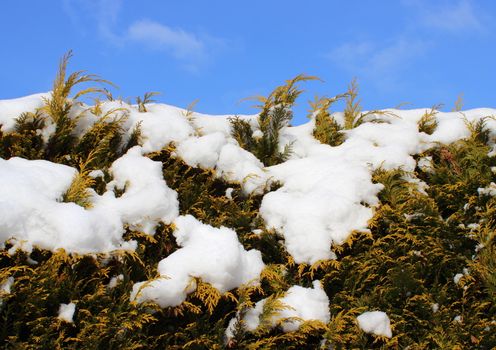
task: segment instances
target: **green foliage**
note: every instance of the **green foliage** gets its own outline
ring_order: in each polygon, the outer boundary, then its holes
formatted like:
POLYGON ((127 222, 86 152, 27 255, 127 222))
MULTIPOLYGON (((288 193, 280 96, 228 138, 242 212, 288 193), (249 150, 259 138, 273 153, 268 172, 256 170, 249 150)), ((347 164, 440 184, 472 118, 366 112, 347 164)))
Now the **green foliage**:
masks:
POLYGON ((470 133, 469 141, 472 141, 480 144, 487 145, 490 140, 490 129, 488 129, 486 125, 488 120, 496 120, 496 117, 490 116, 484 117, 474 121, 470 121, 462 114, 466 125, 470 133))
POLYGON ((315 117, 315 127, 313 132, 313 136, 322 143, 332 146, 338 146, 344 142, 344 134, 341 133, 342 128, 341 126, 330 113, 329 109, 333 103, 346 96, 347 95, 340 95, 333 98, 315 98, 315 102, 311 103, 312 110, 310 115, 315 117))
MULTIPOLYGON (((496 248, 495 229, 496 225, 492 219, 484 222, 476 231, 476 240, 478 243, 476 247, 477 253, 476 259, 475 259, 469 264, 471 272, 479 277, 486 289, 486 291, 492 302, 493 306, 496 305, 496 248)), ((495 201, 493 199, 487 209, 491 214, 494 214, 494 205, 496 205, 495 201)))
POLYGON ((140 96, 136 97, 136 104, 137 102, 139 112, 147 112, 146 104, 154 102, 153 97, 160 94, 159 92, 146 92, 143 97, 142 99, 140 96))
POLYGON ((49 98, 45 99, 45 105, 42 110, 56 127, 54 132, 49 139, 46 152, 49 159, 55 159, 60 156, 64 150, 73 146, 75 141, 75 137, 73 132, 77 124, 78 118, 70 115, 71 110, 78 98, 91 93, 101 92, 101 89, 90 87, 80 90, 70 99, 71 91, 79 84, 91 82, 110 83, 94 75, 90 75, 86 74, 82 71, 77 71, 67 76, 66 70, 69 59, 73 56, 70 50, 62 59, 53 85, 53 89, 49 98))
POLYGON ((77 167, 84 163, 87 170, 98 169, 107 167, 131 147, 139 142, 140 130, 138 124, 132 133, 127 143, 123 145, 124 133, 122 126, 126 119, 127 111, 123 108, 112 109, 103 114, 98 101, 91 110, 100 118, 79 138, 75 133, 75 129, 81 116, 76 113, 74 107, 79 104, 78 99, 86 94, 102 92, 99 88, 89 87, 77 92, 70 98, 71 93, 76 85, 91 82, 110 83, 93 75, 88 75, 81 71, 75 72, 67 76, 66 70, 68 62, 72 55, 70 51, 61 60, 50 97, 45 99, 43 107, 37 111, 24 113, 16 120, 15 130, 10 133, 0 133, 0 156, 7 158, 17 156, 29 159, 44 159, 77 167), (53 126, 53 133, 46 129, 48 125, 53 126))
POLYGON ((140 128, 139 123, 132 132, 127 144, 123 147, 123 136, 125 132, 122 126, 126 119, 128 111, 124 108, 110 109, 94 123, 75 143, 73 152, 79 157, 83 159, 89 159, 87 167, 94 169, 100 169, 110 165, 113 161, 121 156, 128 149, 135 144, 139 142, 140 128))
POLYGON ((344 122, 343 126, 345 130, 350 130, 355 128, 366 122, 381 123, 388 122, 384 119, 378 118, 378 116, 391 116, 396 117, 396 114, 386 111, 382 111, 374 110, 366 112, 362 112, 362 108, 360 99, 358 97, 358 84, 356 79, 353 79, 348 87, 348 90, 345 95, 345 100, 346 104, 343 112, 344 122))
POLYGON ((196 99, 188 105, 186 109, 183 113, 183 114, 187 120, 191 123, 194 121, 193 115, 195 106, 199 101, 200 100, 196 99))
POLYGON ((458 112, 462 110, 464 102, 463 99, 463 93, 460 93, 457 97, 456 101, 455 101, 453 110, 454 112, 458 112))
POLYGON ((9 348, 39 349, 48 348, 119 349, 123 347, 130 348, 145 348, 144 335, 139 331, 156 318, 152 314, 156 308, 152 305, 135 306, 129 302, 128 291, 132 286, 127 266, 114 259, 110 265, 105 265, 102 258, 96 259, 90 256, 70 256, 61 251, 52 254, 45 251, 35 250, 29 258, 25 253, 18 253, 13 256, 3 253, 0 259, 2 268, 1 273, 15 277, 15 286, 11 294, 4 296, 0 314, 3 320, 0 332, 1 342, 9 348), (74 316, 74 323, 68 323, 57 318, 60 303, 76 303, 76 312, 74 316), (125 278, 112 290, 107 285, 111 276, 121 272, 125 278), (31 260, 36 258, 36 265, 32 265, 31 260))
POLYGON ((95 184, 95 180, 88 175, 90 171, 86 169, 87 163, 91 162, 91 158, 86 164, 82 164, 79 172, 75 175, 71 184, 69 188, 66 192, 63 197, 63 202, 73 202, 85 208, 91 208, 92 204, 90 198, 92 193, 88 190, 95 184))
POLYGON ((44 149, 44 140, 41 131, 46 125, 46 119, 40 111, 33 112, 26 112, 21 114, 16 120, 15 128, 13 132, 4 135, 0 130, 0 156, 3 158, 8 158, 14 155, 29 159, 37 159, 43 157, 44 149))
POLYGON ((357 127, 366 122, 373 122, 377 123, 388 122, 384 119, 378 118, 378 116, 384 116, 397 117, 395 114, 388 111, 377 110, 373 110, 366 112, 362 112, 361 101, 358 97, 358 84, 356 78, 351 81, 351 82, 345 95, 345 108, 343 112, 344 118, 344 124, 343 126, 345 130, 353 129, 357 127))
MULTIPOLYGON (((415 157, 432 157, 431 171, 375 170, 373 180, 384 185, 368 231, 354 232, 344 245, 332 247, 338 256, 337 260, 323 260, 312 264, 296 264, 275 232, 267 230, 258 212, 262 195, 243 196, 239 186, 226 183, 209 170, 190 167, 174 156, 173 146, 146 156, 162 163, 163 174, 168 186, 178 192, 181 214, 192 214, 207 225, 233 227, 245 249, 259 249, 266 265, 259 285, 246 285, 223 294, 204 281, 192 279, 198 288, 178 307, 161 309, 152 303, 139 304, 129 301, 133 283, 158 277, 156 269, 158 262, 178 249, 172 226, 161 224, 152 236, 126 228, 124 239, 138 242, 135 252, 116 251, 105 255, 68 255, 63 250, 54 253, 35 247, 31 253, 10 251, 13 243, 8 243, 0 252, 0 284, 10 278, 14 280, 10 293, 0 292, 0 341, 5 348, 38 349, 315 349, 323 348, 354 349, 392 348, 397 349, 489 349, 495 347, 496 255, 495 228, 496 198, 477 192, 496 180, 491 168, 496 166, 496 159, 488 156, 492 139, 487 127, 488 118, 475 122, 466 121, 470 134, 467 138, 449 145, 441 144, 415 157), (311 287, 313 280, 320 280, 330 300, 331 321, 327 324, 316 321, 303 322, 298 331, 285 333, 281 329, 282 320, 273 327, 274 317, 287 307, 279 300, 292 285, 311 287), (393 331, 392 339, 366 334, 357 327, 356 318, 362 311, 381 310, 390 315, 393 331), (259 328, 251 333, 243 327, 243 315, 261 299, 266 299, 259 328), (57 318, 60 304, 74 302, 77 307, 72 324, 57 318), (225 339, 224 332, 233 317, 238 320, 232 339, 225 339), (428 184, 427 194, 420 192, 412 177, 428 184), (463 276, 457 285, 452 277, 463 272, 463 276), (231 198, 225 195, 231 187, 231 198)), ((29 159, 45 159, 77 167, 78 172, 63 199, 87 208, 91 206, 91 189, 101 194, 110 180, 108 169, 113 162, 131 147, 141 144, 141 125, 137 124, 128 135, 122 128, 128 113, 125 109, 104 110, 98 101, 91 111, 98 120, 78 136, 74 132, 79 116, 74 112, 78 97, 94 90, 85 89, 71 97, 71 89, 81 82, 100 80, 77 72, 66 77, 67 54, 62 61, 52 95, 42 110, 21 114, 12 132, 0 133, 0 157, 18 156, 29 159), (105 176, 94 179, 88 175, 94 169, 102 170, 105 176), (45 133, 47 125, 54 125, 54 134, 45 133)), ((267 98, 259 98, 261 111, 257 121, 262 137, 254 137, 252 125, 239 117, 231 120, 232 133, 240 145, 269 165, 283 161, 290 151, 279 150, 279 133, 292 119, 291 109, 300 93, 297 84, 314 77, 298 76, 274 90, 267 98)), ((346 98, 346 107, 343 130, 358 127, 362 122, 381 121, 372 117, 383 112, 362 113, 355 81, 348 92, 338 97, 317 99, 312 105, 316 126, 313 136, 321 142, 335 147, 344 141, 341 128, 328 109, 337 99, 346 98)), ((419 121, 419 130, 429 134, 436 129, 435 106, 419 121)), ((146 96, 138 104, 144 113, 152 95, 146 96)), ((184 115, 191 121, 191 112, 184 115)))
POLYGON ((437 110, 441 107, 439 106, 433 106, 430 111, 426 111, 421 118, 418 123, 418 126, 419 132, 423 132, 429 135, 430 135, 434 132, 438 125, 437 121, 436 116, 439 111, 437 110))
POLYGON ((292 108, 298 97, 303 91, 297 88, 297 83, 312 80, 319 79, 313 76, 299 75, 292 79, 285 82, 286 84, 275 88, 268 97, 259 96, 253 98, 261 104, 256 106, 261 110, 258 117, 258 129, 261 134, 259 137, 254 136, 253 130, 249 122, 238 117, 232 118, 231 123, 232 135, 238 142, 241 147, 251 152, 267 166, 278 164, 287 160, 291 152, 291 145, 286 145, 282 151, 280 150, 279 141, 280 130, 289 125, 293 115, 292 108))
POLYGON ((214 175, 213 171, 190 167, 181 160, 170 155, 174 149, 170 148, 147 155, 153 160, 163 163, 163 175, 168 186, 178 192, 179 209, 181 215, 191 214, 204 223, 217 227, 223 226, 235 228, 242 242, 245 236, 258 226, 257 215, 262 196, 242 196, 241 187, 226 183, 214 175), (228 199, 225 195, 227 188, 232 188, 232 199, 228 199))

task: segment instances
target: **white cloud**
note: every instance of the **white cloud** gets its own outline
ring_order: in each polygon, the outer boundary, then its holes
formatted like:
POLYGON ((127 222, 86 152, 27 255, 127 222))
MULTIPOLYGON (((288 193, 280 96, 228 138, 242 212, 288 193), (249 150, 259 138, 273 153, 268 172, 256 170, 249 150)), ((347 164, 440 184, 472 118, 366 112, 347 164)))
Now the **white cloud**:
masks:
POLYGON ((115 44, 119 42, 120 38, 114 34, 113 29, 117 23, 122 4, 122 0, 100 0, 96 1, 78 0, 62 0, 62 8, 67 16, 68 16, 73 26, 75 26, 78 31, 84 35, 87 33, 87 29, 93 27, 84 22, 88 18, 96 23, 96 27, 100 36, 107 40, 111 40, 115 44))
POLYGON ((397 40, 390 45, 376 50, 369 59, 369 63, 373 73, 384 73, 389 71, 393 72, 403 70, 420 56, 424 54, 429 45, 427 41, 416 39, 415 40, 402 38, 397 40))
POLYGON ((471 0, 446 1, 441 4, 423 0, 404 0, 403 3, 417 12, 418 22, 427 28, 450 32, 456 32, 479 31, 483 30, 484 15, 478 12, 471 0))
POLYGON ((119 41, 119 37, 113 32, 113 28, 116 26, 118 19, 122 6, 122 0, 100 0, 96 2, 97 6, 95 15, 97 20, 98 28, 99 31, 102 36, 110 40, 119 41))
MULTIPOLYGON (((96 28, 101 39, 114 46, 123 47, 128 47, 133 44, 143 45, 147 48, 159 51, 176 59, 182 67, 191 72, 196 72, 208 62, 220 51, 226 47, 225 40, 213 37, 203 33, 197 33, 178 28, 173 28, 163 23, 147 19, 135 21, 128 25, 119 23, 119 16, 123 5, 122 0, 99 0, 95 1, 77 0, 62 0, 63 9, 75 27, 82 28, 82 19, 85 15, 93 20, 96 24, 96 28)), ((79 31, 84 34, 83 30, 79 31)))
POLYGON ((405 38, 400 38, 387 45, 380 45, 376 43, 368 41, 366 42, 348 43, 338 47, 331 51, 328 56, 335 64, 355 74, 374 79, 380 78, 391 81, 396 79, 403 69, 414 62, 417 58, 424 54, 429 46, 428 42, 420 40, 409 40, 405 38))
MULTIPOLYGON (((491 26, 491 16, 481 8, 481 4, 471 0, 400 0, 404 7, 403 11, 408 19, 404 22, 398 22, 399 26, 395 30, 397 36, 369 41, 352 41, 335 48, 326 55, 336 66, 357 76, 369 80, 378 88, 391 91, 404 83, 401 79, 402 75, 413 65, 417 63, 437 46, 441 45, 445 36, 452 36, 456 38, 466 35, 479 35, 489 31, 491 26)), ((418 74, 422 74, 421 67, 418 74)))
POLYGON ((127 34, 127 38, 133 41, 142 43, 154 49, 163 50, 170 53, 175 57, 179 59, 202 59, 206 54, 206 50, 205 43, 199 37, 192 33, 187 32, 181 29, 173 29, 163 24, 149 20, 142 20, 133 23, 128 29, 127 34))

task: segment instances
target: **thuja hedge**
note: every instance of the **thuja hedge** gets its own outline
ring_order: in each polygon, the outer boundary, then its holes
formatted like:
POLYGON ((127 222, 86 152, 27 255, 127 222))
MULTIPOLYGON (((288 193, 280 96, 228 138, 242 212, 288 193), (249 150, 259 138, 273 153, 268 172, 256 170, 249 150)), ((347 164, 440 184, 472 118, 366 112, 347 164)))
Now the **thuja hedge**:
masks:
MULTIPOLYGON (((238 288, 223 295, 206 283, 198 281, 198 289, 179 307, 162 309, 152 303, 136 304, 129 299, 133 283, 156 277, 156 267, 159 261, 178 249, 170 225, 160 225, 153 237, 127 229, 125 238, 138 240, 136 252, 120 251, 105 255, 80 255, 46 251, 35 247, 32 253, 9 251, 11 244, 7 243, 0 253, 0 283, 12 276, 15 282, 10 292, 0 294, 0 342, 8 349, 267 349, 369 349, 373 348, 414 349, 489 349, 496 346, 496 258, 495 229, 496 199, 476 191, 496 180, 491 168, 496 166, 496 160, 488 156, 489 135, 483 121, 471 125, 472 136, 450 145, 440 145, 416 157, 432 157, 431 169, 417 168, 413 175, 401 171, 375 171, 372 178, 385 186, 379 195, 380 203, 369 225, 370 233, 354 232, 344 245, 335 248, 337 259, 309 265, 295 264, 276 233, 266 229, 258 213, 262 195, 243 196, 239 186, 217 178, 212 171, 193 168, 174 156, 174 145, 147 156, 163 164, 163 174, 168 186, 178 192, 181 214, 192 214, 207 225, 233 227, 245 249, 259 249, 267 267, 262 273, 260 286, 238 288), (280 328, 261 327, 253 332, 237 331, 233 339, 226 341, 224 333, 230 319, 263 298, 282 295, 292 285, 310 286, 314 279, 320 279, 330 301, 331 320, 328 324, 312 321, 303 323, 297 332, 284 333, 280 328), (384 311, 391 318, 393 338, 378 337, 362 332, 356 324, 356 315, 371 309, 384 311), (75 302, 77 307, 71 324, 57 318, 59 304, 75 302), (426 193, 421 193, 407 178, 414 175, 429 185, 426 193), (463 270, 464 276, 456 283, 452 277, 463 270), (122 276, 113 288, 109 284, 114 276, 122 276), (233 188, 231 199, 225 196, 227 188, 233 188), (260 229, 262 234, 253 234, 254 229, 260 229)), ((87 186, 100 193, 104 190, 111 163, 131 147, 141 143, 139 126, 125 145, 121 120, 97 124, 79 138, 72 134, 75 124, 68 113, 79 96, 69 100, 71 88, 89 79, 79 71, 66 78, 65 71, 68 57, 64 57, 54 88, 55 98, 47 102, 43 111, 22 114, 13 132, 0 133, 0 157, 7 158, 18 156, 30 159, 44 159, 77 167, 81 172, 64 199, 86 206, 87 186), (39 135, 48 116, 58 127, 47 142, 39 135), (93 169, 102 169, 107 176, 94 180, 87 175, 93 169)), ((271 138, 254 140, 240 119, 232 119, 233 135, 242 146, 253 152, 266 164, 275 164, 284 160, 292 151, 288 148, 281 154, 276 146, 278 133, 291 119, 290 109, 280 108, 282 103, 291 106, 298 94, 293 84, 310 77, 298 76, 262 101, 261 123, 271 138)), ((334 147, 344 141, 341 127, 327 110, 334 100, 316 100, 315 138, 334 147)), ((369 120, 356 103, 357 86, 352 84, 349 92, 338 97, 346 99, 347 127, 352 128, 369 120)), ((426 114, 419 127, 431 132, 436 128, 432 115, 426 114)), ((278 310, 267 308, 261 318, 269 318, 278 310)), ((146 111, 146 95, 139 105, 146 111)))

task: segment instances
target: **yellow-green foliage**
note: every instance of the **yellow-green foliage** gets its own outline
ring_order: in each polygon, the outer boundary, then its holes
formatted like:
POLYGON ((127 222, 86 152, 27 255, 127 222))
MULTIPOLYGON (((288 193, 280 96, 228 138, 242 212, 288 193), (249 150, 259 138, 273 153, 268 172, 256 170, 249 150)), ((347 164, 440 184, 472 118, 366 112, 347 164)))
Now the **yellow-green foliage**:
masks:
POLYGON ((195 122, 194 121, 193 115, 195 106, 199 101, 200 100, 196 99, 187 106, 185 111, 183 113, 184 117, 191 123, 195 122))
POLYGON ((297 98, 304 91, 297 88, 297 84, 300 82, 319 79, 315 77, 304 75, 299 75, 292 79, 285 82, 287 83, 277 87, 270 93, 268 97, 258 96, 253 98, 261 104, 256 106, 260 111, 258 119, 258 128, 261 133, 261 137, 254 137, 251 125, 245 120, 236 117, 231 119, 231 134, 238 142, 241 147, 251 152, 267 166, 278 164, 286 160, 289 156, 291 152, 291 145, 286 145, 281 152, 279 148, 279 135, 282 128, 288 126, 293 116, 291 109, 295 103, 297 98))
POLYGON ((377 123, 388 122, 384 119, 378 118, 378 116, 388 116, 397 117, 394 113, 387 111, 377 110, 373 110, 365 112, 362 111, 361 101, 358 97, 358 93, 359 93, 357 80, 353 79, 351 82, 345 95, 345 108, 343 112, 344 122, 343 126, 345 130, 353 129, 359 126, 365 122, 373 122, 377 123))
POLYGON ((89 171, 83 168, 82 170, 75 175, 71 184, 69 188, 66 192, 63 197, 64 202, 73 202, 85 208, 89 208, 92 206, 90 198, 91 194, 89 188, 93 186, 95 182, 93 178, 89 176, 89 171))
MULTIPOLYGON (((472 132, 468 138, 450 145, 439 145, 416 157, 431 156, 433 165, 432 171, 376 170, 372 179, 384 185, 368 232, 354 232, 344 245, 333 247, 338 259, 319 261, 312 265, 295 263, 276 233, 266 229, 258 213, 262 196, 243 196, 239 186, 226 183, 210 170, 192 168, 173 156, 173 146, 147 156, 162 163, 164 179, 178 194, 181 214, 192 214, 207 225, 233 227, 245 249, 258 249, 267 267, 262 271, 260 285, 246 285, 223 294, 204 281, 192 279, 197 287, 179 307, 161 309, 152 303, 139 304, 129 301, 133 283, 157 278, 157 263, 178 249, 172 226, 160 224, 153 237, 127 228, 123 238, 137 240, 135 252, 118 251, 107 255, 69 255, 62 251, 52 253, 35 247, 31 253, 10 251, 13 241, 0 250, 0 284, 12 277, 14 281, 9 294, 2 293, 0 307, 0 342, 8 349, 314 349, 324 348, 345 349, 490 349, 496 346, 495 320, 496 312, 496 253, 495 232, 496 198, 478 193, 478 189, 496 181, 492 168, 496 165, 496 159, 488 157, 490 137, 484 121, 467 124, 472 132), (320 280, 330 300, 331 321, 327 324, 316 321, 303 322, 298 331, 284 333, 279 326, 272 327, 273 317, 286 307, 278 300, 293 284, 309 288, 316 279, 320 280), (389 314, 394 332, 391 339, 363 333, 357 326, 356 316, 368 310, 380 310, 389 314), (243 328, 243 315, 262 298, 268 298, 257 330, 250 332, 243 328), (73 324, 57 319, 60 303, 76 304, 73 324), (414 175, 428 184, 427 195, 422 193, 407 179, 414 175), (233 338, 227 341, 224 332, 232 318, 238 319, 233 338), (456 285, 452 277, 465 269, 466 273, 456 285), (111 279, 121 275, 115 287, 108 286, 111 279), (233 188, 232 199, 224 196, 229 187, 233 188), (254 228, 263 230, 255 235, 254 228)), ((124 138, 122 124, 126 117, 126 110, 113 110, 104 115, 97 105, 93 111, 100 119, 80 137, 71 134, 75 120, 70 107, 78 100, 69 100, 70 90, 80 79, 81 73, 65 78, 67 56, 62 62, 56 81, 58 88, 44 110, 20 115, 14 131, 0 134, 0 157, 19 156, 30 159, 47 159, 76 167, 79 171, 64 199, 86 207, 90 206, 89 189, 102 193, 111 179, 108 170, 112 162, 130 147, 140 143, 140 124, 136 126, 129 141, 124 138), (57 141, 46 142, 39 133, 47 123, 57 123, 57 141), (88 173, 100 168, 106 176, 92 180, 88 173)), ((278 148, 278 133, 290 120, 292 106, 300 93, 295 84, 311 77, 299 76, 276 89, 268 98, 263 98, 258 124, 265 137, 255 139, 250 125, 239 118, 232 121, 233 134, 243 147, 253 152, 267 164, 274 164, 285 158, 278 148)), ((327 144, 343 142, 328 110, 333 99, 322 99, 315 102, 316 138, 327 144)), ((358 105, 356 84, 352 83, 348 95, 348 129, 370 120, 358 105)), ((426 120, 422 127, 425 132, 433 131, 433 121, 426 120)))
POLYGON ((84 74, 84 71, 77 71, 67 76, 67 65, 72 55, 70 50, 61 60, 50 97, 45 99, 45 105, 42 110, 56 126, 55 131, 48 141, 47 150, 47 155, 49 159, 54 159, 60 156, 64 150, 73 146, 75 139, 73 131, 77 124, 78 117, 70 117, 71 107, 76 103, 77 99, 87 94, 101 92, 101 89, 90 87, 80 90, 71 97, 70 96, 73 89, 80 84, 92 82, 109 83, 95 75, 88 74, 84 74))
POLYGON ((13 132, 4 135, 0 129, 0 156, 3 158, 8 158, 15 155, 21 157, 29 159, 35 159, 42 158, 44 153, 44 140, 40 132, 46 125, 45 116, 39 111, 33 112, 26 112, 21 114, 16 120, 15 128, 13 132))
POLYGON ((456 102, 455 100, 453 111, 454 111, 458 112, 462 110, 464 102, 463 99, 463 93, 460 93, 457 97, 456 102))
POLYGON ((138 97, 140 96, 136 97, 136 104, 137 102, 139 112, 147 112, 146 104, 153 102, 155 101, 152 98, 152 97, 160 94, 159 92, 146 92, 143 97, 144 98, 138 97))
POLYGON ((438 125, 438 123, 436 117, 438 110, 440 106, 433 106, 430 111, 426 111, 421 118, 418 123, 418 126, 419 132, 423 132, 430 135, 434 132, 438 125))
POLYGON ((318 98, 316 97, 314 102, 310 103, 311 107, 311 116, 313 116, 315 120, 315 127, 313 132, 313 136, 322 143, 332 146, 339 146, 344 140, 344 136, 341 132, 342 128, 340 124, 335 119, 331 114, 329 109, 333 103, 346 96, 347 95, 342 95, 332 98, 318 98))
MULTIPOLYGON (((469 265, 472 272, 477 275, 484 284, 487 292, 493 304, 496 303, 496 248, 495 229, 496 225, 492 219, 483 223, 477 230, 477 234, 476 239, 478 243, 476 247, 478 253, 475 260, 469 265)), ((492 207, 488 209, 494 214, 494 210, 492 207)))

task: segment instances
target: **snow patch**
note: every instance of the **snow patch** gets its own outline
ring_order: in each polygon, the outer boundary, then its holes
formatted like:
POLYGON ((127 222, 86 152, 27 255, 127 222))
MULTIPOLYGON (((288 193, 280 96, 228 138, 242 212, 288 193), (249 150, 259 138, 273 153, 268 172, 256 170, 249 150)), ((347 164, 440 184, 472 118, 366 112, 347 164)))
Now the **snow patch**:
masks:
POLYGON ((159 221, 170 222, 178 215, 177 193, 169 188, 163 179, 161 164, 142 156, 140 148, 136 147, 114 162, 110 170, 115 179, 109 184, 107 192, 100 196, 93 192, 93 208, 86 209, 74 203, 61 203, 63 195, 67 190, 77 172, 74 168, 41 160, 27 160, 15 157, 8 160, 0 159, 0 182, 10 186, 0 186, 0 242, 11 240, 14 245, 13 251, 18 248, 30 251, 35 246, 53 251, 62 248, 69 252, 86 253, 108 252, 118 249, 133 249, 133 242, 123 242, 124 225, 151 234, 159 221), (114 188, 126 189, 120 198, 115 198, 114 188))
POLYGON ((478 188, 478 190, 477 190, 479 195, 496 196, 496 183, 492 182, 486 187, 484 188, 478 188))
POLYGON ((0 293, 10 294, 11 292, 11 287, 12 287, 14 283, 14 279, 13 277, 9 277, 1 284, 0 285, 0 293))
POLYGON ((61 303, 59 309, 58 315, 58 319, 69 323, 73 323, 73 316, 76 308, 75 304, 71 302, 72 303, 67 304, 61 303))
POLYGON ((108 289, 112 289, 116 287, 119 282, 124 280, 124 278, 123 274, 119 274, 119 275, 112 277, 109 282, 107 286, 108 289))
MULTIPOLYGON (((298 330, 303 321, 317 320, 327 324, 330 320, 329 303, 329 299, 322 287, 320 281, 317 280, 313 282, 313 288, 306 288, 299 286, 293 286, 286 292, 284 297, 279 299, 287 308, 281 311, 277 315, 273 315, 271 319, 272 327, 274 327, 282 320, 281 326, 284 332, 290 332, 298 330)), ((266 299, 263 299, 256 303, 254 307, 246 312, 243 319, 243 326, 248 331, 252 331, 256 330, 260 323, 260 319, 266 299)), ((230 322, 225 332, 227 339, 232 338, 235 327, 237 322, 237 318, 233 318, 230 322)))
POLYGON ((373 334, 379 336, 384 336, 390 338, 392 337, 392 332, 390 326, 390 322, 389 318, 385 312, 379 311, 372 311, 363 313, 357 317, 358 325, 364 332, 373 334))
POLYGON ((140 302, 149 300, 155 302, 162 307, 177 306, 185 300, 187 295, 197 288, 191 277, 201 278, 203 282, 209 283, 222 293, 248 283, 257 283, 259 276, 265 265, 258 250, 245 250, 238 240, 236 232, 226 227, 216 228, 202 223, 190 215, 178 217, 174 222, 175 228, 174 234, 177 244, 182 247, 161 261, 157 267, 161 278, 151 281, 135 283, 130 299, 140 302))
POLYGON ((233 144, 226 144, 221 150, 217 164, 217 174, 232 182, 240 184, 244 193, 248 194, 252 193, 261 194, 266 186, 268 178, 263 165, 253 154, 233 144))
POLYGON ((336 258, 330 249, 332 244, 342 244, 349 236, 353 230, 367 230, 367 222, 373 217, 373 209, 363 204, 376 205, 378 201, 376 196, 383 186, 379 184, 372 184, 370 172, 366 167, 356 163, 344 161, 339 158, 321 156, 292 160, 269 168, 269 174, 275 179, 283 183, 282 187, 265 195, 261 204, 260 213, 268 228, 273 228, 284 237, 286 249, 294 258, 296 263, 307 263, 312 264, 319 260, 336 258))
POLYGON ((40 93, 14 99, 0 100, 0 119, 1 131, 6 132, 13 131, 15 125, 16 119, 24 112, 35 112, 36 109, 41 108, 44 104, 44 98, 49 98, 51 93, 40 93))
POLYGON ((213 169, 216 165, 220 151, 227 141, 224 135, 220 131, 196 138, 190 138, 179 144, 176 150, 177 155, 184 160, 187 165, 194 167, 210 168, 213 169))

